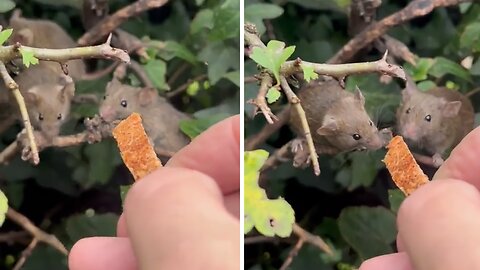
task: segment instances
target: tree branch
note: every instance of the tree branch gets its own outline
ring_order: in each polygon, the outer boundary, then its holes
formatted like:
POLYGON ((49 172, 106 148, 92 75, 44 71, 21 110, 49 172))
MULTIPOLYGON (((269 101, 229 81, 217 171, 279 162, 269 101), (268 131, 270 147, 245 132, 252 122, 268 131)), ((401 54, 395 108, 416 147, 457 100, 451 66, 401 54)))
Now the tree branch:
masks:
POLYGON ((303 238, 299 238, 297 242, 294 246, 290 251, 287 258, 279 269, 280 270, 285 270, 289 267, 292 262, 294 257, 298 254, 299 250, 302 248, 305 241, 303 238))
POLYGON ((260 82, 260 87, 256 98, 254 99, 249 100, 248 103, 251 104, 255 105, 255 109, 254 110, 253 115, 256 115, 258 113, 258 109, 260 109, 268 123, 273 125, 274 121, 272 120, 278 120, 278 119, 272 112, 267 103, 266 98, 267 93, 270 88, 271 86, 272 88, 273 80, 272 78, 268 73, 264 72, 259 76, 261 77, 260 82))
POLYGON ((37 245, 38 244, 38 240, 37 238, 33 238, 32 240, 25 250, 22 251, 22 255, 21 256, 15 265, 12 270, 20 270, 26 261, 27 257, 29 257, 31 254, 33 250, 37 245))
MULTIPOLYGON (((31 246, 34 240, 46 243, 65 255, 68 255, 68 252, 64 245, 53 235, 48 234, 36 226, 25 216, 9 207, 6 216, 11 220, 23 228, 28 232, 34 237, 31 244, 31 246)), ((34 242, 33 247, 37 244, 34 242)))
POLYGON ((300 104, 300 100, 291 89, 285 77, 281 76, 280 79, 280 83, 284 92, 293 108, 296 110, 299 116, 307 143, 308 148, 310 157, 315 175, 320 175, 320 168, 318 160, 318 156, 316 152, 313 140, 310 129, 305 112, 300 104))
POLYGON ((343 46, 341 50, 336 53, 334 57, 329 60, 328 63, 344 63, 350 60, 358 52, 363 48, 374 41, 376 39, 385 34, 390 28, 406 22, 417 17, 423 16, 429 13, 434 9, 440 7, 446 7, 458 4, 464 2, 471 2, 466 0, 432 0, 428 1, 422 0, 414 0, 407 5, 406 7, 399 11, 394 13, 378 22, 369 26, 343 46))
POLYGON ((122 8, 111 15, 102 20, 83 35, 78 40, 78 44, 83 46, 93 44, 106 35, 111 32, 131 17, 139 14, 147 10, 160 7, 166 4, 169 0, 140 0, 122 8))
POLYGON ((35 165, 39 163, 40 159, 39 157, 38 150, 33 132, 33 127, 32 127, 24 99, 19 89, 18 85, 9 74, 7 69, 4 63, 0 61, 0 73, 7 87, 13 94, 16 100, 20 110, 21 116, 23 120, 29 142, 29 146, 31 150, 32 160, 35 165))

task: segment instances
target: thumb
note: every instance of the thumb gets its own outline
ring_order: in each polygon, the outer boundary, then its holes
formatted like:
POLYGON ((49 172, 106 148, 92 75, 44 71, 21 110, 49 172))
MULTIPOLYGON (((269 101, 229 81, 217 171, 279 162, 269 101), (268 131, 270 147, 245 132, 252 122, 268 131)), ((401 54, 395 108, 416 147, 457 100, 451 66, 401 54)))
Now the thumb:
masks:
POLYGON ((225 208, 220 190, 213 179, 202 173, 188 169, 163 167, 133 185, 128 193, 125 203, 124 213, 128 232, 140 269, 237 269, 240 262, 240 252, 239 221, 230 215, 225 208))

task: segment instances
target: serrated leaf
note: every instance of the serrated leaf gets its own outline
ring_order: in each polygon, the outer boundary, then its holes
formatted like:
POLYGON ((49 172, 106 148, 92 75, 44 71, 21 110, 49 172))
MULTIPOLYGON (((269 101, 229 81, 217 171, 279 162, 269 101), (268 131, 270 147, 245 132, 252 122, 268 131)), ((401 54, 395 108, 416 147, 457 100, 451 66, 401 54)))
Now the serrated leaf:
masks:
POLYGON ((179 126, 181 131, 192 139, 194 138, 209 128, 209 127, 222 120, 229 116, 228 114, 216 114, 211 116, 203 118, 195 119, 183 120, 181 121, 179 126))
POLYGON ((473 52, 479 52, 480 50, 480 22, 475 22, 466 26, 460 38, 460 47, 469 49, 473 52))
POLYGON ((440 78, 447 74, 450 74, 470 82, 472 81, 471 77, 468 71, 460 65, 446 58, 442 57, 435 57, 435 62, 432 66, 429 71, 429 74, 437 78, 440 78))
POLYGON ((153 59, 155 60, 148 61, 144 67, 145 71, 147 75, 154 85, 157 88, 161 90, 170 90, 170 88, 166 81, 165 77, 167 69, 166 64, 164 61, 157 59, 153 59))
POLYGON ((14 1, 10 0, 1 0, 0 3, 0 13, 5 13, 15 8, 16 5, 14 1))
POLYGON ((396 238, 397 232, 395 222, 395 215, 390 211, 383 207, 369 207, 361 206, 359 207, 350 207, 343 209, 338 219, 338 223, 341 235, 352 247, 356 251, 357 251, 362 260, 365 260, 372 257, 393 252, 391 245, 396 238))
POLYGON ((390 209, 396 214, 401 204, 405 198, 406 198, 404 193, 401 190, 397 189, 389 189, 388 192, 388 197, 390 205, 390 209))
POLYGON ((39 60, 34 56, 34 52, 32 51, 28 51, 21 49, 20 48, 20 52, 22 56, 22 61, 24 65, 28 68, 30 65, 30 64, 34 65, 39 63, 39 60))
POLYGON ((0 32, 0 45, 1 45, 10 37, 13 32, 13 29, 5 29, 0 32))
POLYGON ((255 47, 252 52, 250 58, 258 64, 271 71, 274 75, 278 83, 279 81, 280 69, 282 64, 292 55, 295 50, 295 46, 290 46, 285 49, 285 43, 277 40, 272 40, 268 42, 268 43, 266 48, 255 47))
POLYGON ((303 72, 304 76, 304 78, 307 82, 311 82, 309 81, 312 80, 318 79, 318 74, 314 72, 314 67, 309 65, 302 65, 303 72))
POLYGON ((268 91, 266 95, 267 101, 270 104, 275 102, 280 98, 281 94, 279 90, 275 87, 271 87, 268 91))
POLYGON ((269 154, 264 150, 261 149, 253 151, 248 151, 244 152, 244 188, 245 194, 244 207, 245 211, 244 222, 244 233, 246 234, 255 227, 258 232, 266 236, 271 236, 288 237, 292 232, 292 226, 295 221, 295 217, 293 209, 283 198, 269 199, 266 195, 265 190, 258 185, 258 180, 261 168, 267 159, 269 154))
POLYGON ((8 199, 4 193, 0 190, 0 227, 2 226, 5 220, 5 216, 8 210, 8 199))

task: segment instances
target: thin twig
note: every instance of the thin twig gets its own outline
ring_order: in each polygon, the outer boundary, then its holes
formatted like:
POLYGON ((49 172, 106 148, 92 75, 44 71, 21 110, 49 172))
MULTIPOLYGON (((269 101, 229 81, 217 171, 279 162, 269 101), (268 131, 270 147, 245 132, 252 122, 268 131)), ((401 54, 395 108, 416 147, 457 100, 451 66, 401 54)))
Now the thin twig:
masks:
POLYGON ((275 166, 280 161, 281 161, 285 160, 287 155, 291 153, 290 148, 292 144, 292 141, 289 141, 289 142, 285 144, 279 149, 275 150, 273 154, 269 156, 269 157, 262 167, 261 170, 263 172, 275 166))
POLYGON ((22 251, 22 255, 21 256, 15 265, 12 270, 20 270, 26 261, 27 257, 29 257, 31 254, 33 250, 37 245, 38 244, 38 240, 37 238, 33 238, 32 240, 25 250, 22 251))
POLYGON ((284 239, 284 238, 273 237, 269 237, 261 235, 256 235, 258 236, 253 236, 245 238, 244 241, 244 245, 255 244, 266 242, 272 242, 277 243, 284 239))
POLYGON ((28 244, 29 242, 30 235, 28 232, 24 231, 11 231, 6 233, 0 234, 0 242, 3 242, 9 244, 7 245, 11 245, 18 242, 28 244))
POLYGON ((259 145, 265 141, 282 126, 287 123, 289 115, 290 115, 290 106, 285 107, 281 112, 276 114, 277 118, 277 122, 276 120, 273 124, 266 125, 261 131, 250 137, 245 141, 245 150, 249 151, 254 149, 259 145))
POLYGON ((167 3, 169 0, 140 0, 122 8, 111 15, 102 20, 88 31, 83 36, 78 39, 78 44, 82 46, 86 45, 93 44, 106 35, 111 32, 131 17, 135 16, 147 10, 160 7, 167 3))
POLYGON ((258 80, 256 76, 247 76, 249 77, 245 77, 244 80, 244 84, 252 83, 256 83, 258 80))
POLYGON ((25 216, 9 207, 6 214, 7 218, 11 220, 23 228, 27 231, 38 241, 43 242, 51 246, 63 254, 68 256, 68 252, 64 245, 53 235, 48 234, 36 226, 25 216))
POLYGON ((256 115, 259 108, 262 113, 269 124, 273 124, 275 122, 272 120, 278 120, 278 119, 272 112, 268 105, 266 100, 266 96, 268 91, 272 86, 273 80, 271 76, 267 73, 263 72, 261 76, 261 82, 259 90, 256 98, 248 101, 248 103, 255 105, 255 109, 254 110, 253 115, 256 115))
POLYGON ((331 256, 333 256, 333 251, 332 249, 320 236, 312 234, 301 227, 296 223, 294 224, 293 225, 293 233, 294 233, 300 238, 304 239, 304 241, 317 247, 324 252, 331 256))
POLYGON ((286 259, 282 265, 279 269, 280 270, 285 270, 289 267, 293 260, 293 259, 298 253, 302 247, 304 243, 305 240, 303 238, 299 238, 297 242, 294 246, 290 251, 286 259))
POLYGON ((188 63, 183 63, 179 68, 174 71, 174 72, 167 81, 168 86, 169 85, 173 85, 183 72, 184 72, 188 69, 189 65, 188 63))
POLYGON ((7 88, 11 90, 17 102, 24 124, 26 130, 30 148, 31 148, 32 160, 35 165, 39 163, 40 161, 38 150, 33 132, 33 128, 31 124, 26 105, 23 97, 19 89, 18 85, 9 74, 5 65, 3 62, 0 62, 0 73, 4 81, 7 88))
POLYGON ((318 160, 318 156, 316 152, 313 140, 310 129, 305 112, 301 104, 300 100, 295 94, 290 87, 285 77, 281 76, 280 81, 282 88, 290 103, 296 111, 299 116, 307 143, 308 148, 310 157, 315 175, 320 175, 320 168, 318 160))

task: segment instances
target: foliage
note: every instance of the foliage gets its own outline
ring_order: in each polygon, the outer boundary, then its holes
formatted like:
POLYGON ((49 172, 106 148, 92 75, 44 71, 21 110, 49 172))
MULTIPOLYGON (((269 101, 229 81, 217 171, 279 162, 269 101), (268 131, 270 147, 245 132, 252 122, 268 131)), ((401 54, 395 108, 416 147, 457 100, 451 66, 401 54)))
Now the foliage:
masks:
POLYGON ((244 153, 244 195, 244 233, 247 234, 255 227, 257 231, 264 235, 272 237, 276 235, 282 237, 288 237, 292 231, 292 226, 295 220, 293 208, 283 198, 273 199, 269 199, 266 195, 265 191, 259 186, 258 181, 260 170, 268 157, 268 152, 264 150, 258 150, 254 151, 248 151, 244 153))
POLYGON ((8 209, 8 199, 2 191, 0 189, 0 227, 1 227, 5 220, 5 216, 8 209))
MULTIPOLYGON (((321 176, 315 177, 310 168, 304 169, 294 168, 289 160, 261 174, 261 185, 269 198, 282 197, 291 205, 295 212, 295 220, 310 231, 319 235, 338 252, 338 260, 327 259, 318 248, 305 244, 293 259, 289 269, 357 269, 362 261, 373 256, 395 251, 395 217, 404 196, 393 183, 382 161, 385 149, 375 151, 342 154, 334 156, 320 155, 321 176)), ((422 90, 427 90, 435 86, 446 86, 455 91, 467 93, 480 84, 480 59, 478 41, 480 3, 465 3, 457 7, 435 9, 432 13, 389 30, 388 34, 404 43, 417 56, 416 65, 399 62, 422 90)), ((352 38, 348 33, 348 0, 307 1, 291 0, 287 1, 247 0, 245 10, 246 21, 255 22, 265 45, 271 38, 296 47, 290 59, 300 58, 310 62, 324 63, 352 38), (255 12, 261 4, 264 10, 255 12)), ((345 81, 346 89, 351 92, 358 85, 365 97, 367 110, 380 128, 395 126, 395 113, 401 99, 400 91, 404 85, 396 80, 386 83, 379 80, 379 74, 361 74, 347 77, 345 81)), ((245 245, 246 269, 279 269, 292 247, 292 243, 271 244, 271 242, 245 245)), ((295 137, 288 126, 280 129, 257 147, 271 153, 295 137)), ((245 134, 247 138, 256 134, 267 124, 262 115, 251 116, 253 105, 245 104, 245 134)), ((409 1, 384 0, 378 9, 376 20, 380 20, 407 5, 409 1)), ((363 49, 352 61, 376 61, 383 53, 371 46, 363 49)), ((258 85, 254 83, 245 84, 245 102, 258 94, 258 85)), ((245 77, 258 74, 257 62, 249 59, 245 63, 245 77)), ((273 112, 278 113, 288 101, 282 100, 270 105, 273 112)), ((479 112, 480 98, 477 94, 471 97, 476 112, 479 112)), ((311 70, 304 69, 303 77, 306 81, 316 79, 311 76, 311 70)), ((426 173, 431 177, 436 170, 422 165, 426 173)), ((480 114, 476 113, 476 124, 480 123, 480 114)))
MULTIPOLYGON (((213 1, 170 1, 161 8, 150 10, 126 21, 119 27, 145 42, 148 59, 131 54, 132 59, 137 60, 160 94, 166 97, 171 95, 170 102, 178 109, 192 115, 193 120, 182 123, 182 129, 187 135, 194 137, 216 122, 239 112, 240 59, 239 54, 240 17, 238 0, 217 0, 213 1), (185 86, 197 82, 196 91, 187 91, 185 86)), ((0 187, 8 198, 9 204, 48 232, 53 233, 70 249, 79 238, 96 235, 101 236, 114 235, 118 216, 122 210, 122 201, 133 181, 128 170, 123 165, 115 143, 111 138, 95 144, 86 144, 65 148, 49 148, 40 153, 41 163, 36 167, 16 156, 8 165, 0 165, 0 187)), ((76 40, 85 32, 81 20, 81 0, 56 1, 46 0, 16 1, 16 7, 22 10, 22 15, 28 18, 49 18, 64 28, 76 40)), ((27 260, 24 269, 66 269, 66 257, 46 245, 39 245, 27 260)), ((83 119, 98 113, 98 104, 73 104, 71 118, 63 127, 62 134, 68 135, 83 131, 83 119)), ((95 94, 100 100, 111 74, 97 80, 76 82, 76 94, 95 94)), ((8 266, 1 263, 0 268, 12 268, 25 246, 22 242, 9 245, 0 242, 0 262, 9 261, 8 266)), ((14 140, 21 127, 20 123, 1 134, 0 146, 2 150, 14 140)), ((11 1, 1 0, 0 13, 8 22, 13 7, 7 6, 11 1)), ((110 14, 134 1, 129 0, 110 1, 110 14)), ((89 66, 100 69, 112 64, 110 60, 95 59, 88 62, 89 66)), ((125 82, 134 85, 142 85, 135 73, 129 69, 125 82)), ((1 229, 6 232, 21 229, 16 225, 7 221, 1 229)), ((23 54, 25 65, 33 64, 35 60, 26 50, 23 54)), ((8 33, 5 29, 0 34, 0 41, 5 40, 8 33)))

